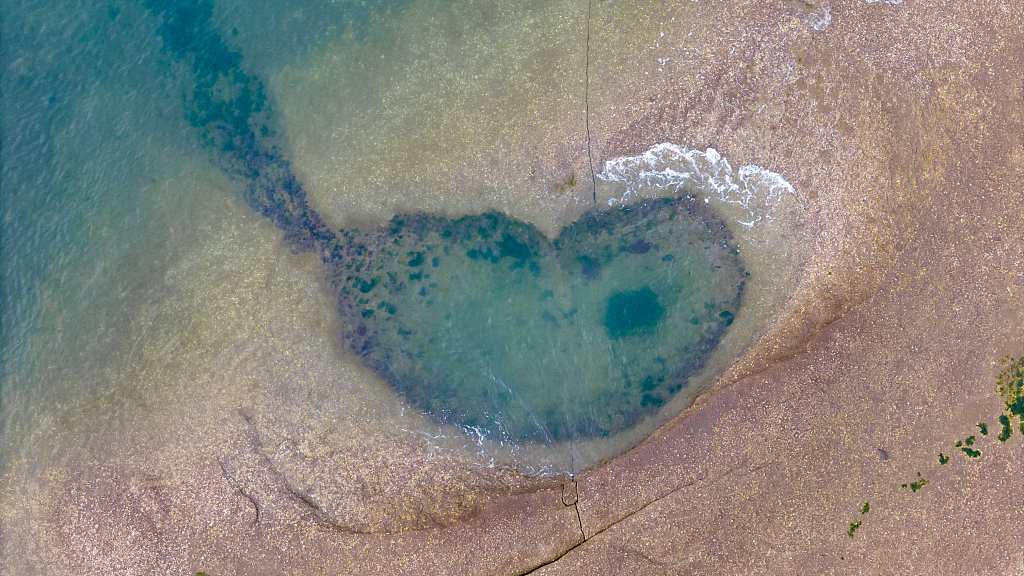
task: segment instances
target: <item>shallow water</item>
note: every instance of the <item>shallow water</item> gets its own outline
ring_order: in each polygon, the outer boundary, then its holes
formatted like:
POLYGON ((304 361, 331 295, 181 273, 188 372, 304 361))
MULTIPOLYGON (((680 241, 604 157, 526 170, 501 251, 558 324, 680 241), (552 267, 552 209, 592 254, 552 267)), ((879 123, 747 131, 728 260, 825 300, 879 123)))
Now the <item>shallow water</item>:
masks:
POLYGON ((335 381, 331 413, 362 422, 361 435, 390 429, 527 472, 572 472, 623 451, 678 411, 752 342, 781 302, 796 266, 768 241, 777 212, 793 209, 770 172, 748 167, 735 171, 718 155, 668 147, 602 168, 601 192, 623 201, 662 195, 704 205, 690 222, 715 223, 694 255, 684 257, 680 229, 666 225, 638 231, 673 210, 613 224, 612 233, 573 248, 564 239, 583 233, 579 224, 556 236, 589 202, 582 162, 581 5, 436 4, 424 2, 210 4, 189 42, 175 48, 164 41, 183 32, 167 32, 167 5, 88 5, 27 2, 4 6, 3 91, 3 462, 28 461, 39 471, 71 450, 149 426, 144 415, 179 403, 250 402, 252 375, 269 369, 251 351, 267 340, 296 351, 313 339, 319 364, 297 377, 335 381), (406 327, 379 331, 378 347, 362 357, 345 349, 359 320, 336 313, 347 298, 324 287, 351 258, 336 252, 326 237, 359 228, 369 244, 392 238, 387 222, 396 211, 444 214, 416 231, 416 242, 371 260, 383 270, 414 276, 420 268, 447 279, 408 278, 356 296, 358 318, 380 322, 394 309, 418 308, 406 327), (471 255, 477 233, 441 239, 450 217, 505 210, 497 262, 471 255), (411 329, 436 329, 429 364, 400 365, 392 358, 411 329), (447 133, 429 147, 468 174, 511 174, 484 188, 473 178, 457 183, 424 156, 424 136, 447 133), (530 172, 511 148, 537 146, 565 139, 562 155, 530 172), (490 385, 510 392, 510 381, 526 379, 516 402, 468 406, 490 385), (734 269, 722 280, 689 281, 693 271, 727 263, 734 269), (323 155, 345 158, 344 167, 326 175, 310 172, 323 155), (501 351, 506 325, 517 324, 525 338, 501 351), (287 183, 287 211, 265 203, 287 183), (452 343, 455 336, 475 344, 467 359, 452 343), (462 250, 434 265, 431 250, 462 250), (750 276, 739 308, 739 269, 750 276), (310 194, 308 210, 295 203, 299 187, 310 194), (196 55, 215 53, 228 59, 197 64, 196 55), (197 374, 210 372, 214 383, 197 389, 197 374), (53 439, 44 458, 37 452, 43 436, 53 439), (498 300, 508 305, 495 319, 489 313, 498 300), (453 378, 438 396, 439 373, 453 378), (530 258, 517 258, 518 244, 530 246, 530 258), (484 334, 484 314, 500 328, 484 334), (311 249, 321 261, 290 253, 311 249), (609 397, 623 393, 632 411, 609 397), (498 132, 515 134, 511 141, 490 138, 498 132), (468 123, 454 108, 473 110, 468 123), (358 372, 363 362, 379 376, 358 372), (632 305, 640 314, 616 315, 632 305), (229 132, 209 131, 220 121, 229 132), (416 406, 441 419, 423 418, 416 406), (315 79, 327 69, 331 82, 315 79), (595 386, 581 395, 581 381, 595 386))
POLYGON ((745 274, 725 225, 691 196, 677 201, 658 199, 587 213, 550 242, 534 228, 495 212, 457 220, 397 215, 386 235, 386 252, 366 264, 369 274, 340 274, 347 339, 352 350, 416 405, 452 424, 474 429, 488 437, 516 442, 550 442, 609 436, 630 428, 687 386, 689 377, 700 369, 739 310, 745 274))

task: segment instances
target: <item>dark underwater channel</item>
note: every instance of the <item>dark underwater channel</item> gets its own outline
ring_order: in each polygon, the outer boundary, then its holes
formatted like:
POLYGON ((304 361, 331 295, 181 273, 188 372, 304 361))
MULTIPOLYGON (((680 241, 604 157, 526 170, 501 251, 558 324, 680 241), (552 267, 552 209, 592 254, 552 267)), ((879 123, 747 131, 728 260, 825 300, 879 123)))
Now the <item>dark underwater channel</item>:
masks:
POLYGON ((147 0, 145 5, 157 15, 164 52, 196 79, 185 99, 185 114, 213 155, 211 160, 245 188, 243 198, 254 211, 272 220, 294 252, 315 252, 322 258, 337 294, 343 344, 408 400, 442 422, 475 429, 491 439, 548 442, 608 436, 632 427, 686 387, 689 378, 704 365, 738 312, 746 274, 725 224, 709 207, 691 197, 650 199, 611 209, 592 209, 550 241, 532 225, 495 212, 453 219, 424 214, 400 214, 384 225, 367 230, 331 230, 307 204, 304 190, 276 145, 270 106, 261 80, 243 69, 241 53, 231 51, 211 24, 212 6, 209 2, 180 3, 167 0, 147 0))

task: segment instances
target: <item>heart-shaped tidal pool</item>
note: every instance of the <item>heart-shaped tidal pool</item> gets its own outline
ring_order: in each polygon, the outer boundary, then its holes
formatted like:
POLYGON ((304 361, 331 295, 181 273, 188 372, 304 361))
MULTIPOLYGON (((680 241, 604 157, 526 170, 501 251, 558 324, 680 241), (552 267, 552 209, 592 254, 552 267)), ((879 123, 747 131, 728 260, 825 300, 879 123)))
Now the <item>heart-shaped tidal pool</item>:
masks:
POLYGON ((738 312, 746 275, 727 227, 704 203, 687 197, 649 199, 612 209, 590 210, 551 241, 532 225, 495 212, 454 219, 418 214, 399 215, 379 230, 343 232, 337 237, 348 257, 334 271, 346 345, 367 365, 410 401, 444 422, 474 429, 492 439, 547 442, 607 436, 629 428, 685 387, 689 376, 702 366, 738 312))
POLYGON ((210 160, 246 188, 242 197, 254 211, 272 220, 295 252, 316 252, 327 267, 337 293, 343 342, 361 361, 413 403, 442 422, 472 429, 488 439, 546 443, 611 436, 634 426, 687 387, 688 379, 703 366, 738 312, 746 274, 727 227, 708 205, 688 195, 641 200, 624 206, 588 211, 551 241, 534 226, 494 212, 451 219, 423 214, 398 215, 385 225, 363 230, 331 230, 307 202, 303 187, 275 142, 275 122, 262 81, 242 65, 242 54, 231 51, 214 27, 211 3, 146 0, 146 5, 158 18, 157 34, 189 87, 184 98, 186 119, 198 130, 200 142, 213 153, 210 160))

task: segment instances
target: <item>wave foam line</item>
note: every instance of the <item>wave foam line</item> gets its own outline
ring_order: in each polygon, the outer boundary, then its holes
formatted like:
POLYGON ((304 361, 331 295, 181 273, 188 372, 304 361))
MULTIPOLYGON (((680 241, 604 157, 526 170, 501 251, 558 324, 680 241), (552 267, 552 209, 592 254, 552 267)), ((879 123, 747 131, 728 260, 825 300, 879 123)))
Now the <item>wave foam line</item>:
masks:
POLYGON ((774 220, 774 208, 782 202, 785 193, 795 197, 795 189, 781 175, 756 165, 745 165, 736 170, 713 148, 709 147, 705 151, 693 150, 671 143, 660 143, 640 155, 605 161, 604 170, 596 176, 604 181, 621 183, 627 189, 621 198, 608 199, 609 206, 626 203, 643 188, 656 188, 670 191, 675 194, 685 193, 704 198, 706 203, 712 194, 721 202, 740 207, 747 216, 737 220, 739 224, 749 228, 774 220))

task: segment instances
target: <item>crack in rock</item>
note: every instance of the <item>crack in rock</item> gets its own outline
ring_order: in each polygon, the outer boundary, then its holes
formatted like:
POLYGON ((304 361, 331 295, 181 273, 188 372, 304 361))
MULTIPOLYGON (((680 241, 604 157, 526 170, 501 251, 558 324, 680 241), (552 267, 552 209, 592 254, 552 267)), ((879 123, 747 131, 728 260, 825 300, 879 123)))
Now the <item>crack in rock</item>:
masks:
POLYGON ((269 522, 288 524, 303 522, 312 522, 322 527, 340 531, 353 532, 349 529, 332 522, 313 499, 302 491, 294 488, 266 455, 253 424, 243 415, 247 425, 240 431, 236 452, 222 455, 218 461, 227 483, 251 503, 255 510, 254 524, 263 525, 269 522))

